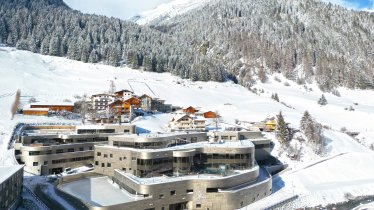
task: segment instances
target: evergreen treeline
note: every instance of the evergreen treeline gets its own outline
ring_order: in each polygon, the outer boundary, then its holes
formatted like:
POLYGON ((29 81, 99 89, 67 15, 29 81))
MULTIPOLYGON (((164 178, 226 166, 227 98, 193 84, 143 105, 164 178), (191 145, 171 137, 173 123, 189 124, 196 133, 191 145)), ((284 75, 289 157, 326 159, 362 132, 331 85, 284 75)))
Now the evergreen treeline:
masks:
POLYGON ((180 16, 167 20, 155 21, 151 23, 156 28, 187 41, 200 50, 200 54, 207 55, 224 64, 228 71, 238 76, 238 80, 244 85, 251 85, 253 78, 263 81, 264 70, 268 74, 280 72, 289 79, 296 81, 300 84, 307 82, 317 81, 321 89, 328 92, 339 86, 345 86, 351 88, 374 88, 374 13, 354 11, 330 4, 311 0, 267 0, 263 1, 249 0, 212 0, 200 9, 191 11, 180 16))
POLYGON ((224 66, 216 63, 208 57, 201 57, 197 62, 192 48, 186 42, 182 42, 177 38, 147 27, 140 26, 132 22, 101 16, 84 14, 78 11, 70 9, 62 0, 0 0, 0 43, 5 43, 10 46, 15 46, 19 49, 26 50, 47 55, 64 56, 74 60, 93 63, 100 62, 114 66, 125 64, 133 68, 143 67, 145 71, 162 72, 170 72, 185 78, 205 80, 224 81, 227 77, 224 66), (194 67, 200 64, 205 65, 205 69, 200 72, 193 71, 194 67))
POLYGON ((310 0, 268 0, 264 1, 246 0, 211 0, 203 8, 194 10, 166 21, 156 22, 151 27, 138 25, 134 23, 117 19, 94 15, 83 14, 68 7, 60 0, 0 0, 0 42, 22 49, 49 55, 62 56, 85 62, 102 62, 115 66, 126 64, 133 68, 143 67, 145 71, 163 72, 167 71, 185 78, 205 81, 209 80, 220 81, 231 79, 245 86, 251 86, 257 79, 266 82, 268 74, 280 72, 288 78, 301 83, 317 81, 322 90, 330 91, 339 86, 354 88, 374 88, 374 13, 350 11, 338 6, 310 0))

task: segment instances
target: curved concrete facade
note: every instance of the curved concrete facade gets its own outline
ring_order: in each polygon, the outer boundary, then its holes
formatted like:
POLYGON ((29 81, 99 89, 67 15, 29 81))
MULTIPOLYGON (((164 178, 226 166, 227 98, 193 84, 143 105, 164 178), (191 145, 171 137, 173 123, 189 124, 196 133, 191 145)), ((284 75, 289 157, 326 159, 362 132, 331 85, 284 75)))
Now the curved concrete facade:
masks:
MULTIPOLYGON (((126 203, 109 206, 104 206, 100 207, 87 204, 90 210, 110 210, 139 209, 174 210, 175 204, 181 204, 185 205, 185 209, 194 210, 208 209, 219 210, 232 210, 244 207, 265 197, 272 193, 272 180, 270 175, 263 169, 256 168, 254 175, 258 172, 264 176, 262 179, 255 179, 247 184, 234 185, 238 183, 237 179, 246 180, 239 176, 233 176, 222 179, 212 180, 208 179, 194 180, 193 179, 170 183, 168 182, 156 184, 149 184, 149 186, 142 185, 141 189, 150 193, 140 200, 126 203), (222 186, 222 182, 228 183, 223 185, 227 186, 231 185, 231 188, 218 188, 218 191, 214 191, 207 192, 207 190, 218 186, 222 186)), ((117 171, 113 179, 121 188, 127 189, 127 181, 123 179, 124 175, 117 171)), ((133 181, 129 181, 136 185, 140 184, 133 181)), ((244 177, 249 174, 243 174, 244 177)))

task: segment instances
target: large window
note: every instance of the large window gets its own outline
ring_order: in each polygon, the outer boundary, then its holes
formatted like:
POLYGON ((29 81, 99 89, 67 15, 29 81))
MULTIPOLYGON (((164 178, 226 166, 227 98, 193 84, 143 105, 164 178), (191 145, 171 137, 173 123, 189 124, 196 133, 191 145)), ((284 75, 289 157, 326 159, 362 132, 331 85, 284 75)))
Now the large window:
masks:
POLYGON ((31 156, 40 155, 40 151, 29 151, 29 156, 31 156))

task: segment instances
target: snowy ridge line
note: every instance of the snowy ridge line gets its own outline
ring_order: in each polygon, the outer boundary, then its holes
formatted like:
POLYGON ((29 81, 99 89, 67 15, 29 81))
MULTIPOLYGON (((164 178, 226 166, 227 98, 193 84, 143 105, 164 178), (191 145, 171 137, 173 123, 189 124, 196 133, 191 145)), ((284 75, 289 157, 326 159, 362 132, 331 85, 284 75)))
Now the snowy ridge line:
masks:
POLYGON ((43 207, 43 210, 51 210, 41 201, 40 200, 29 188, 28 186, 24 185, 23 184, 24 189, 30 193, 30 196, 31 194, 38 203, 39 204, 39 208, 40 206, 43 207))

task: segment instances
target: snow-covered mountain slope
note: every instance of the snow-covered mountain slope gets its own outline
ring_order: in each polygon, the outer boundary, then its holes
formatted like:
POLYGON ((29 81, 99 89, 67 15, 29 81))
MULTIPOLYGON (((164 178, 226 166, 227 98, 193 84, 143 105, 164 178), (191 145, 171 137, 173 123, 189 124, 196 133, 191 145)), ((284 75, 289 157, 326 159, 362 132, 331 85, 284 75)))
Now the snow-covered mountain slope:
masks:
POLYGON ((152 23, 153 21, 157 21, 166 20, 180 14, 182 14, 198 7, 212 0, 173 0, 170 2, 161 4, 155 8, 154 9, 143 12, 138 15, 134 16, 131 20, 141 25, 144 25, 152 23))
MULTIPOLYGON (((374 114, 374 91, 368 91, 340 89, 341 98, 325 92, 328 103, 325 107, 317 104, 317 100, 322 94, 315 85, 310 85, 306 88, 277 75, 278 79, 270 77, 268 82, 256 84, 253 88, 258 90, 256 94, 239 85, 228 82, 224 83, 208 82, 192 82, 188 80, 184 80, 167 73, 162 74, 138 71, 127 68, 117 68, 99 64, 88 64, 57 57, 45 56, 24 51, 20 51, 9 48, 0 48, 0 144, 2 145, 0 153, 0 165, 14 164, 14 157, 11 151, 7 151, 7 143, 13 127, 17 122, 64 122, 77 123, 77 121, 69 121, 56 118, 16 116, 14 120, 10 120, 10 107, 17 89, 21 90, 22 96, 33 97, 40 101, 61 101, 65 99, 74 100, 74 95, 90 94, 108 91, 111 79, 118 89, 131 89, 137 94, 146 93, 166 100, 166 103, 182 106, 197 106, 204 110, 218 110, 226 123, 233 124, 236 118, 242 121, 260 121, 269 116, 273 116, 281 110, 292 127, 297 128, 302 114, 306 109, 321 123, 332 128, 324 130, 326 141, 326 156, 321 158, 305 150, 303 161, 290 161, 281 156, 281 161, 288 161, 291 170, 281 175, 275 181, 275 185, 280 186, 265 204, 278 201, 279 197, 291 195, 293 191, 301 196, 293 207, 314 206, 320 202, 324 204, 346 200, 344 195, 348 192, 355 196, 364 195, 373 195, 374 181, 368 176, 374 172, 374 153, 366 147, 361 145, 349 136, 338 131, 342 126, 352 131, 363 132, 367 141, 371 141, 372 135, 367 134, 374 131, 374 126, 371 122, 374 114), (288 106, 270 99, 273 93, 277 93, 281 102, 288 106), (355 111, 344 110, 349 106, 353 106, 355 111)), ((137 118, 134 123, 143 129, 156 132, 163 131, 171 115, 167 114, 157 115, 137 118)), ((274 134, 268 133, 269 137, 275 139, 274 134)), ((278 154, 275 148, 274 155, 278 154)), ((275 140, 276 146, 280 145, 275 140)))

